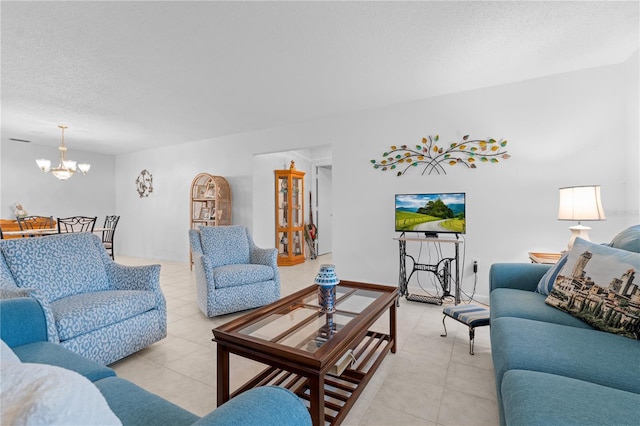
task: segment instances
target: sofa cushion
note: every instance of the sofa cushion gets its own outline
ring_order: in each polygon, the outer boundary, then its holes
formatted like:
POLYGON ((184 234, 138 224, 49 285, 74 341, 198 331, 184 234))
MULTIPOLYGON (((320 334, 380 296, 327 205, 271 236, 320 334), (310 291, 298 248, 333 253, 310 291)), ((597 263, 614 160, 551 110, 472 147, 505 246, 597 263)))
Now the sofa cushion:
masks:
POLYGON ((491 296, 491 318, 508 317, 514 317, 546 322, 588 329, 594 329, 590 325, 583 321, 544 303, 547 296, 531 291, 505 288, 499 288, 492 291, 491 296))
POLYGON ((177 426, 193 424, 199 417, 154 394, 147 391, 123 379, 116 377, 110 377, 98 381, 94 383, 106 399, 111 409, 124 425, 131 426, 166 425, 177 426))
POLYGON ((557 277, 559 273, 562 269, 566 263, 569 252, 565 252, 560 258, 544 275, 540 280, 536 288, 535 292, 545 295, 549 295, 557 277))
POLYGON ((578 237, 568 255, 566 264, 559 273, 552 290, 546 300, 547 304, 562 310, 580 319, 601 330, 622 335, 634 339, 640 339, 640 285, 634 281, 636 273, 640 270, 640 254, 589 242, 578 237))
POLYGON ((35 288, 41 291, 50 302, 67 296, 84 292, 106 290, 110 287, 102 257, 104 249, 97 236, 87 233, 69 233, 43 237, 2 240, 2 253, 18 287, 27 288, 35 288))
POLYGON ((274 269, 270 266, 251 264, 232 264, 217 267, 212 272, 216 288, 224 288, 256 283, 260 282, 273 280, 275 276, 274 269))
POLYGON ((77 354, 58 344, 41 341, 18 346, 13 348, 14 353, 18 356, 21 361, 27 363, 35 363, 53 365, 77 372, 91 381, 95 381, 106 377, 115 376, 115 370, 77 354))
POLYGON ((556 425, 602 425, 613 424, 621 426, 638 424, 638 407, 640 407, 640 394, 628 392, 562 376, 525 370, 512 370, 505 373, 501 386, 506 424, 539 426, 556 425))
POLYGON ((200 228, 202 248, 204 255, 212 258, 214 268, 221 265, 236 264, 250 264, 250 247, 246 227, 237 225, 227 226, 210 227, 204 226, 200 228))
POLYGON ((544 372, 566 376, 630 392, 640 393, 640 380, 638 380, 640 352, 640 342, 617 335, 596 330, 591 330, 518 318, 505 317, 492 320, 491 330, 492 355, 497 383, 501 383, 503 375, 509 370, 518 369, 544 372))
POLYGON ((640 225, 635 225, 624 230, 614 237, 609 245, 614 248, 640 253, 640 225))
POLYGON ((153 309, 156 304, 155 292, 141 290, 115 290, 78 294, 51 302, 51 306, 61 342, 72 338, 130 318, 153 309))
POLYGON ((105 399, 96 387, 88 380, 76 372, 55 366, 41 364, 21 363, 3 363, 1 367, 1 416, 3 424, 64 425, 121 425, 120 421, 110 409, 105 399))

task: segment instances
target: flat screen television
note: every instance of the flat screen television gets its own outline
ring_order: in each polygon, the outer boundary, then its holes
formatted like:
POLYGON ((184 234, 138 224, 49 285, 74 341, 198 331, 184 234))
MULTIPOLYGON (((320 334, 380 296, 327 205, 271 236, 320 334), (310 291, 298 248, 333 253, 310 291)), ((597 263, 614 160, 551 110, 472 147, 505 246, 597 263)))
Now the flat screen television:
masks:
POLYGON ((395 232, 413 232, 424 233, 428 236, 436 236, 443 233, 454 234, 466 234, 466 208, 465 193, 423 193, 419 194, 395 194, 395 232))

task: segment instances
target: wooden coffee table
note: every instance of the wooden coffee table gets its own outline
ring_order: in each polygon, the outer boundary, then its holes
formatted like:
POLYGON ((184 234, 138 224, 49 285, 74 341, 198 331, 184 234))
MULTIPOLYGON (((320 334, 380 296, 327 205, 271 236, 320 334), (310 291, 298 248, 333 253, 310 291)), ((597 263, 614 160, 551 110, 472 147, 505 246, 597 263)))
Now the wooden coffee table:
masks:
POLYGON ((388 352, 396 353, 396 309, 397 287, 342 281, 336 288, 336 312, 332 314, 320 313, 317 298, 317 285, 310 286, 267 306, 258 309, 213 330, 214 339, 217 343, 217 402, 219 406, 240 393, 257 386, 276 385, 290 389, 306 402, 309 408, 314 426, 326 423, 340 424, 388 352), (265 364, 269 367, 230 394, 230 353, 265 364), (388 331, 378 332, 370 328, 387 310, 390 314, 388 331), (354 360, 342 373, 336 371, 336 365, 343 366, 354 360))

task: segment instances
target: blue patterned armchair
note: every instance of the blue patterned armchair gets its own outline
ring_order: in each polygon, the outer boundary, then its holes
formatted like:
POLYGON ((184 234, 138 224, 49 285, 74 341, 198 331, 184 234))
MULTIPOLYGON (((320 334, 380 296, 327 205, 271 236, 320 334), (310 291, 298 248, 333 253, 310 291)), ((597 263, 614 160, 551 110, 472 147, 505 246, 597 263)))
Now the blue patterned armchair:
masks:
POLYGON ((280 296, 280 283, 277 265, 277 252, 275 248, 265 249, 256 246, 246 226, 234 225, 230 226, 208 227, 204 226, 197 230, 188 230, 197 283, 197 299, 199 308, 207 317, 211 317, 254 308, 276 301, 280 296))
POLYGON ((35 298, 41 305, 46 316, 48 341, 57 343, 81 355, 103 364, 110 364, 152 344, 166 337, 167 324, 166 303, 159 284, 160 265, 136 266, 127 266, 116 264, 105 250, 99 237, 90 233, 68 233, 36 238, 0 240, 0 298, 29 297, 35 298))

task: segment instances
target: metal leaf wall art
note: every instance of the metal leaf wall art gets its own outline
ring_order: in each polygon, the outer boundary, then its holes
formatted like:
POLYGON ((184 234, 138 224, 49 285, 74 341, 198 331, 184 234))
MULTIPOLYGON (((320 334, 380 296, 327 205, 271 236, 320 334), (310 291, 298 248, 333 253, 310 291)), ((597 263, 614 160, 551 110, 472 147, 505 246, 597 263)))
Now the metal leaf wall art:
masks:
POLYGON ((371 160, 374 168, 382 171, 397 170, 397 177, 405 174, 409 169, 417 168, 422 170, 421 174, 447 174, 444 165, 454 166, 462 165, 475 170, 477 163, 498 163, 500 159, 506 160, 510 157, 505 148, 507 144, 507 140, 483 139, 470 139, 469 135, 465 135, 461 141, 448 144, 439 144, 439 135, 424 137, 421 144, 413 147, 405 145, 390 147, 390 151, 382 153, 383 159, 379 161, 371 160))

